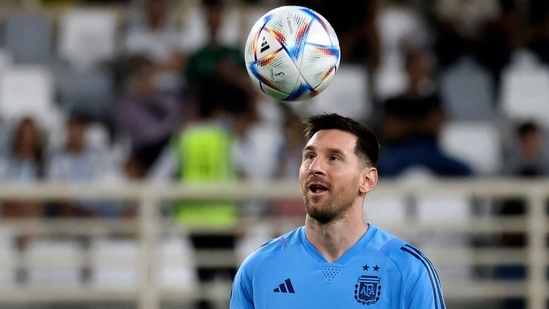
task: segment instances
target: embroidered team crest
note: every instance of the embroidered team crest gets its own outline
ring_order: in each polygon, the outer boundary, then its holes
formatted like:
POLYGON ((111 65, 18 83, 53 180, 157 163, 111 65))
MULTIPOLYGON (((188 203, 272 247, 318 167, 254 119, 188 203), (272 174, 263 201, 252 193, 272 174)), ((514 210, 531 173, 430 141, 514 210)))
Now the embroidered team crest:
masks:
POLYGON ((371 276, 363 275, 358 278, 358 282, 355 285, 355 300, 359 303, 364 305, 368 305, 375 304, 379 299, 381 291, 380 278, 377 276, 371 276))

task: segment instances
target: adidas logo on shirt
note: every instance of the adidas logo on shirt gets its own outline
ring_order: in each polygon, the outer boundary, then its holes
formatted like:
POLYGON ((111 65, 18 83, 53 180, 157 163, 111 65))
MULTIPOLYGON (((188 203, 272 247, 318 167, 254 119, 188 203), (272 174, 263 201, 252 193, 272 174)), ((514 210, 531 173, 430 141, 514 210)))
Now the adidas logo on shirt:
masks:
POLYGON ((290 278, 288 278, 276 288, 272 290, 276 293, 290 293, 294 294, 295 292, 295 291, 291 282, 290 278))

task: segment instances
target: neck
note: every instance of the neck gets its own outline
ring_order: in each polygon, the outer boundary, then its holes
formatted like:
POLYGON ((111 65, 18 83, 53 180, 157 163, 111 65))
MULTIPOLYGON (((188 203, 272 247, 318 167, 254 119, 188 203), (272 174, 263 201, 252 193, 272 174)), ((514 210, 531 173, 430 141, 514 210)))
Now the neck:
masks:
POLYGON ((362 215, 362 207, 354 207, 343 217, 329 223, 323 224, 314 219, 309 216, 306 217, 305 226, 307 238, 310 242, 324 257, 329 262, 334 262, 353 246, 365 233, 368 229, 368 224, 364 222, 362 215))

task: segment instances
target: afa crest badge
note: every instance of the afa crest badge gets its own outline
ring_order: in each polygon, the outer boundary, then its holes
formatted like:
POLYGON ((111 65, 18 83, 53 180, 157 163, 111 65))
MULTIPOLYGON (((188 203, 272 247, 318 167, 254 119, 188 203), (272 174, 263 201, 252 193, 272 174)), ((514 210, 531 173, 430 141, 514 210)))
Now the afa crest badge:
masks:
POLYGON ((359 303, 364 305, 368 305, 375 304, 379 299, 381 292, 380 278, 377 276, 373 276, 363 275, 358 278, 358 281, 355 285, 355 300, 359 303))

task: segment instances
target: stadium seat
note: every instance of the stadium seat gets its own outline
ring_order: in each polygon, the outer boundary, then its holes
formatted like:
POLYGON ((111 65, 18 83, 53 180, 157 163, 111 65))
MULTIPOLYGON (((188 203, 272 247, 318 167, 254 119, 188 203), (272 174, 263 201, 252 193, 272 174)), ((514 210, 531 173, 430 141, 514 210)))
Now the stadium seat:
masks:
POLYGON ((92 239, 90 247, 91 259, 91 287, 96 290, 109 291, 121 291, 130 292, 136 290, 140 279, 138 271, 140 249, 138 240, 132 239, 113 239, 106 237, 99 237, 92 239))
POLYGON ((441 73, 440 78, 440 83, 441 93, 448 117, 452 120, 472 121, 481 120, 492 120, 498 117, 494 95, 494 87, 493 82, 488 72, 468 58, 464 58, 460 61, 441 73))
POLYGON ((69 9, 63 12, 60 17, 59 26, 59 36, 57 48, 57 52, 61 59, 78 68, 86 68, 101 62, 107 62, 115 60, 118 52, 118 23, 116 14, 112 10, 106 9, 69 9))
POLYGON ((406 87, 407 81, 404 70, 404 61, 402 51, 402 47, 411 44, 416 44, 422 47, 426 41, 426 28, 420 17, 411 10, 402 9, 397 6, 386 6, 379 12, 378 27, 380 34, 382 52, 381 63, 378 69, 375 77, 376 95, 380 100, 384 100, 394 95, 401 93, 406 87))
POLYGON ((53 47, 54 33, 53 22, 46 14, 34 13, 20 13, 12 12, 7 15, 3 29, 4 39, 4 47, 16 64, 39 64, 46 65, 51 63, 54 59, 54 52, 53 47))
MULTIPOLYGON (((467 224, 472 217, 473 209, 471 199, 467 196, 463 196, 451 193, 432 195, 421 195, 406 198, 391 196, 385 197, 380 201, 377 212, 385 213, 387 225, 393 219, 395 224, 410 223, 406 225, 400 235, 407 241, 413 244, 429 256, 432 262, 441 264, 437 267, 441 278, 462 281, 466 281, 472 279, 473 252, 467 235, 452 233, 443 229, 447 226, 467 224), (387 207, 391 199, 398 204, 401 209, 395 218, 393 209, 387 207), (451 263, 446 263, 447 255, 447 250, 454 250, 451 263), (432 230, 416 230, 413 226, 433 226, 432 230)), ((414 186, 418 184, 427 185, 431 182, 438 180, 437 176, 425 170, 417 169, 407 173, 399 178, 401 182, 414 186)), ((372 210, 372 203, 367 201, 368 212, 372 210)), ((374 210, 376 206, 374 202, 374 210)))
MULTIPOLYGON (((90 248, 91 256, 91 286, 97 290, 110 290, 131 292, 137 289, 141 275, 139 272, 140 244, 137 239, 117 239, 105 237, 99 237, 92 240, 92 244, 90 248)), ((191 245, 185 236, 177 236, 161 238, 158 251, 157 276, 161 290, 168 292, 192 293, 197 287, 197 279, 195 271, 195 263, 191 245)))
POLYGON ((393 195, 389 196, 378 196, 375 190, 367 195, 364 205, 364 217, 366 222, 371 222, 377 225, 381 226, 394 224, 406 221, 408 201, 404 196, 393 195))
MULTIPOLYGON (((441 264, 438 268, 438 272, 442 280, 462 281, 470 281, 473 277, 473 268, 474 256, 469 237, 468 235, 451 233, 447 231, 437 231, 436 226, 432 232, 424 233, 415 241, 415 245, 427 254, 433 261, 437 261, 441 264), (446 263, 447 250, 452 250, 452 262, 446 263)), ((433 196, 423 196, 416 199, 416 216, 421 225, 426 224, 433 224, 441 226, 459 224, 467 225, 473 216, 472 211, 472 203, 469 197, 450 194, 449 195, 433 196)))
POLYGON ((192 245, 186 235, 178 235, 163 238, 160 242, 160 251, 159 273, 160 287, 163 291, 191 293, 198 287, 198 278, 195 270, 196 262, 195 264, 192 245))
POLYGON ((517 54, 512 64, 503 72, 501 84, 500 103, 503 114, 509 119, 515 120, 532 119, 542 123, 549 123, 549 67, 543 65, 536 60, 533 55, 523 51, 517 54))
POLYGON ((450 121, 444 128, 439 138, 442 149, 448 154, 469 164, 478 175, 483 176, 496 175, 501 172, 501 168, 503 159, 503 152, 502 137, 497 123, 488 121, 450 121))
POLYGON ((0 289, 5 289, 9 287, 14 285, 16 280, 16 268, 17 252, 14 245, 14 236, 12 231, 6 227, 0 227, 0 289))
MULTIPOLYGON (((182 22, 182 39, 185 50, 191 52, 203 46, 207 43, 208 35, 208 31, 203 12, 201 6, 191 6, 185 12, 182 22)), ((222 43, 237 46, 244 43, 246 37, 242 38, 243 32, 247 37, 247 32, 241 31, 240 22, 240 16, 238 10, 228 5, 225 10, 221 27, 220 25, 219 38, 222 43)))
POLYGON ((369 97, 368 90, 368 74, 362 65, 345 64, 340 66, 335 77, 329 86, 321 93, 312 99, 315 104, 304 104, 300 106, 300 113, 310 114, 314 114, 326 112, 336 112, 342 115, 352 117, 358 120, 362 120, 367 118, 372 110, 372 103, 369 97))
POLYGON ((275 234, 272 225, 265 223, 258 222, 253 224, 253 228, 248 230, 253 232, 248 232, 243 235, 238 241, 235 249, 237 258, 240 263, 250 254, 269 240, 272 239, 275 234))
POLYGON ((18 65, 6 69, 0 72, 0 118, 7 124, 11 124, 17 121, 21 117, 27 115, 33 116, 45 127, 55 124, 58 120, 58 110, 54 103, 54 79, 51 71, 48 67, 39 65, 18 65))
POLYGON ((416 202, 416 213, 417 219, 423 222, 436 223, 464 223, 469 221, 472 214, 471 204, 468 198, 457 195, 447 195, 443 196, 431 196, 418 198, 416 202))
POLYGON ((377 71, 375 76, 376 94, 381 101, 383 101, 388 98, 401 93, 405 90, 407 81, 403 67, 403 63, 402 54, 395 52, 391 54, 385 55, 383 62, 379 69, 377 71))
POLYGON ((98 120, 103 120, 107 119, 113 103, 115 91, 114 80, 112 73, 108 68, 101 66, 95 66, 84 69, 77 69, 70 67, 64 69, 56 72, 59 104, 63 111, 67 113, 76 112, 80 114, 84 114, 93 119, 98 120))
POLYGON ((0 72, 12 66, 13 64, 13 58, 11 54, 5 49, 0 48, 0 72))
POLYGON ((24 251, 23 256, 28 266, 28 285, 30 288, 51 289, 75 290, 81 287, 82 280, 81 273, 84 259, 81 245, 77 240, 69 239, 35 239, 24 251))

